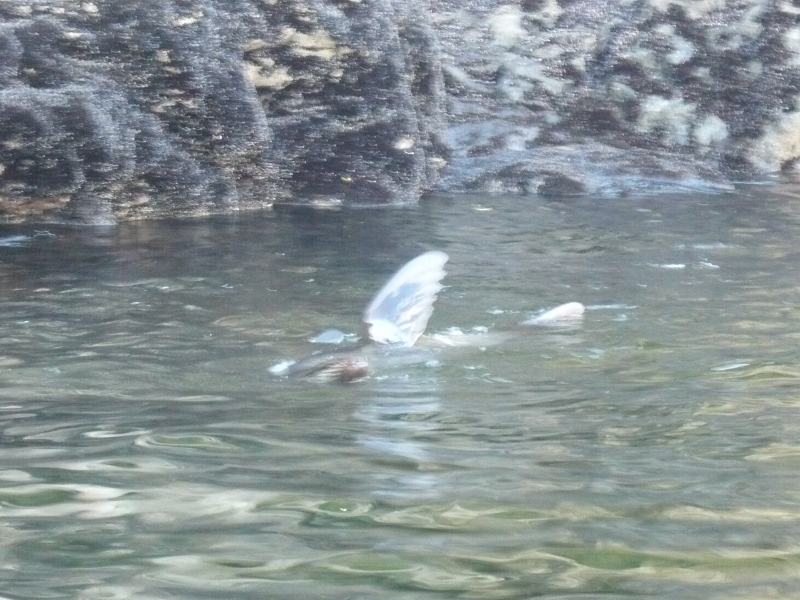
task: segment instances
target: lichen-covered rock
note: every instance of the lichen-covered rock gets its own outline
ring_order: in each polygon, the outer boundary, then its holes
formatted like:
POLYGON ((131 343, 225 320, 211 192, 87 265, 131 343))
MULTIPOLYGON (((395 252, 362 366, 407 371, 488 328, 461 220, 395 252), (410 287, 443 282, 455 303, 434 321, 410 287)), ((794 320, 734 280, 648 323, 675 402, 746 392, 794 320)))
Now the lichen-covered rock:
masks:
POLYGON ((434 20, 440 33, 451 108, 448 138, 455 149, 452 164, 441 186, 445 189, 515 189, 523 172, 524 188, 541 191, 542 172, 553 173, 572 190, 583 192, 662 189, 671 186, 689 188, 697 184, 716 189, 729 188, 728 179, 750 178, 792 167, 800 153, 800 4, 765 0, 641 0, 606 2, 595 0, 479 0, 468 7, 454 0, 438 1, 434 20), (559 168, 555 155, 569 161, 559 168))
POLYGON ((548 196, 581 195, 614 196, 671 192, 716 192, 729 190, 733 187, 717 170, 689 157, 664 151, 656 152, 634 148, 622 149, 589 141, 580 144, 545 146, 538 148, 535 153, 526 155, 514 150, 498 151, 490 155, 457 159, 440 182, 442 187, 454 192, 476 192, 544 195, 548 196))
POLYGON ((105 223, 131 218, 204 214, 270 206, 275 203, 362 204, 410 203, 429 190, 605 194, 635 193, 677 189, 730 190, 730 181, 793 168, 800 154, 800 4, 785 0, 226 0, 5 0, 0 3, 0 219, 71 220, 105 223))
POLYGON ((433 186, 445 152, 441 141, 443 92, 435 38, 416 0, 329 1, 317 0, 97 0, 82 2, 67 0, 5 0, 0 6, 0 212, 6 219, 76 219, 82 222, 113 222, 122 218, 204 214, 267 206, 277 201, 308 201, 322 195, 325 202, 384 204, 412 202, 433 186))

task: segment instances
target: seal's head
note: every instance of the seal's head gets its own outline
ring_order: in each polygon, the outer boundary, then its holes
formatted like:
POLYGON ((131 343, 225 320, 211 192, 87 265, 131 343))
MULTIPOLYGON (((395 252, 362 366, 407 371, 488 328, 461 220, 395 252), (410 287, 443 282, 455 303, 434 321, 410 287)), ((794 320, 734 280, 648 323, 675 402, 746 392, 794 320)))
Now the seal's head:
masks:
POLYGON ((365 357, 354 354, 343 354, 338 356, 329 356, 314 368, 303 373, 304 377, 310 380, 323 383, 326 382, 332 382, 349 383, 366 378, 369 374, 369 364, 365 357))

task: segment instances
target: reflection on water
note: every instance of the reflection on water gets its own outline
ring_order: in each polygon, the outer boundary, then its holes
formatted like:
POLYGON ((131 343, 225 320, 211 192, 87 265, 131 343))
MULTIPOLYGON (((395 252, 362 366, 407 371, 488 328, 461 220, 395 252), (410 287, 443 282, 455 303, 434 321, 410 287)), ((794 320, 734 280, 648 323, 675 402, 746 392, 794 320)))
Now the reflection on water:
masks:
POLYGON ((354 418, 365 423, 362 432, 356 436, 356 442, 367 450, 376 464, 394 466, 388 474, 384 470, 375 476, 373 495, 377 497, 385 496, 410 499, 435 498, 444 483, 435 475, 438 468, 434 448, 425 442, 426 436, 435 435, 439 427, 435 420, 443 413, 436 375, 411 373, 396 377, 382 377, 371 388, 372 397, 354 411, 354 418))
POLYGON ((4 598, 528 598, 533 597, 792 598, 798 586, 800 407, 797 187, 783 185, 716 197, 627 199, 437 198, 414 210, 347 212, 277 212, 198 221, 129 224, 116 229, 0 228, 0 559, 4 598), (427 249, 442 249, 452 257, 428 332, 466 332, 488 343, 414 347, 409 354, 377 356, 374 376, 356 385, 325 385, 276 378, 267 367, 318 350, 309 339, 334 327, 349 341, 361 333, 360 314, 376 290, 403 262, 427 249), (522 325, 546 309, 574 299, 588 306, 583 324, 564 327, 522 325))

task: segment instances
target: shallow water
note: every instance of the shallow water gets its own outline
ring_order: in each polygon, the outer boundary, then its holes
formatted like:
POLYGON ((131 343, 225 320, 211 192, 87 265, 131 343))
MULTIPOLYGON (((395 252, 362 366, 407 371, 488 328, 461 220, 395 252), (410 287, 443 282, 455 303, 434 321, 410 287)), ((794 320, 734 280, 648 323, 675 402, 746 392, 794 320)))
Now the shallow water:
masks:
POLYGON ((397 598, 727 598, 795 598, 800 581, 800 364, 799 187, 744 188, 732 195, 608 200, 489 197, 433 198, 414 210, 343 212, 282 211, 198 221, 129 224, 112 230, 0 227, 0 592, 1 598, 397 598), (267 367, 320 349, 307 339, 328 327, 358 334, 361 311, 383 282, 409 258, 434 247, 449 253, 448 274, 428 331, 487 329, 511 333, 501 344, 450 349, 420 348, 410 360, 387 361, 367 380, 353 385, 319 385, 273 377, 267 367), (582 325, 570 328, 518 326, 536 312, 574 299, 589 307, 582 325))

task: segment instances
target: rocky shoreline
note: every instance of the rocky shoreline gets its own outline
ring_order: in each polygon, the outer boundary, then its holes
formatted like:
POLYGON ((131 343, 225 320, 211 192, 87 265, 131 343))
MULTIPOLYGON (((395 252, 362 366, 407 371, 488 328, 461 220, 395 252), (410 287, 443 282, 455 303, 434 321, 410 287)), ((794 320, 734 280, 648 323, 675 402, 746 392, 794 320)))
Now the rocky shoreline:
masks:
POLYGON ((410 204, 428 192, 468 192, 614 195, 688 190, 725 191, 735 182, 793 169, 800 152, 800 8, 794 2, 757 0, 521 0, 517 2, 430 0, 113 0, 28 2, 7 0, 0 5, 0 220, 110 223, 130 219, 222 213, 293 203, 329 206, 410 204))

